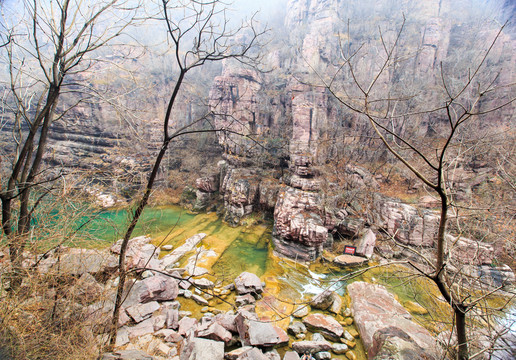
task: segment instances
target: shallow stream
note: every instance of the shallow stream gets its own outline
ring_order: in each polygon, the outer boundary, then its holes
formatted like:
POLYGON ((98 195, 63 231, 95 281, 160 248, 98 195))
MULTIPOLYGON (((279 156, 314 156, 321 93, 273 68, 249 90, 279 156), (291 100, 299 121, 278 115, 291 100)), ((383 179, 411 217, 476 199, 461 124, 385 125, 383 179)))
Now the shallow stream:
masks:
MULTIPOLYGON (((403 275, 403 269, 394 267, 374 269, 354 277, 348 281, 341 279, 357 268, 346 271, 321 262, 308 266, 274 256, 269 243, 271 236, 272 224, 256 224, 231 228, 222 222, 215 213, 192 215, 178 206, 167 206, 146 209, 133 236, 137 236, 145 234, 151 236, 156 247, 171 243, 174 247, 181 245, 188 238, 198 233, 206 233, 207 237, 200 243, 204 248, 213 251, 210 256, 200 258, 199 266, 210 270, 208 278, 223 285, 231 283, 243 270, 254 273, 267 283, 263 299, 257 303, 257 313, 263 319, 274 321, 286 330, 295 304, 301 303, 330 287, 343 297, 345 307, 350 303, 344 289, 348 282, 361 280, 385 284, 404 306, 409 301, 422 304, 433 314, 439 314, 439 318, 449 318, 450 312, 443 303, 437 300, 439 294, 433 293, 428 289, 433 288, 421 280, 408 282, 403 275)), ((102 240, 111 243, 122 236, 128 222, 127 210, 101 212, 88 231, 102 240)), ((442 331, 440 320, 428 315, 414 315, 414 319, 435 333, 442 331)), ((201 307, 189 299, 182 299, 182 309, 191 311, 196 316, 201 317, 201 307)), ((362 344, 359 340, 354 351, 358 359, 367 359, 362 344)), ((221 310, 230 310, 230 305, 218 300, 215 306, 221 310)), ((186 265, 187 255, 181 262, 181 266, 186 265)), ((346 359, 344 355, 334 356, 337 359, 346 359)), ((348 330, 355 326, 351 325, 348 330)))

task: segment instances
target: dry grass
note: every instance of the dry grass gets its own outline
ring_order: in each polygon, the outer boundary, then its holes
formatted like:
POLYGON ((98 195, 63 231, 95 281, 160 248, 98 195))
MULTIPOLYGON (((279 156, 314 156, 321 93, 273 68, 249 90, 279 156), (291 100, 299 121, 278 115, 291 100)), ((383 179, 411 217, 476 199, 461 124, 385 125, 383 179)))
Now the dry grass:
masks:
MULTIPOLYGON (((100 349, 88 323, 88 318, 79 302, 80 301, 73 289, 74 279, 62 279, 55 274, 26 273, 21 288, 15 292, 6 291, 4 287, 0 290, 0 348, 3 348, 4 355, 16 360, 29 359, 76 360, 97 359, 100 349)), ((7 285, 6 273, 1 271, 6 269, 8 265, 5 261, 0 267, 0 273, 3 273, 3 286, 7 285)))

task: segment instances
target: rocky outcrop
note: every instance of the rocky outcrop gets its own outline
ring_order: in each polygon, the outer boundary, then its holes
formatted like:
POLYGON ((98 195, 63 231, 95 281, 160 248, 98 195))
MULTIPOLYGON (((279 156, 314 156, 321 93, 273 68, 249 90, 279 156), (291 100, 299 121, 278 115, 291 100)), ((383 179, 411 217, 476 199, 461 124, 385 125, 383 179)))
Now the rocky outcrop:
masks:
POLYGON ((238 224, 241 218, 252 213, 254 207, 258 202, 260 179, 260 173, 258 169, 248 168, 235 168, 229 167, 227 171, 220 189, 221 194, 223 194, 225 212, 226 210, 225 220, 231 224, 238 224))
POLYGON ((421 211, 410 205, 388 200, 382 199, 377 202, 376 207, 378 210, 378 217, 377 224, 385 229, 393 236, 402 243, 417 246, 424 246, 428 247, 433 246, 437 234, 439 223, 439 216, 433 212, 425 210, 421 211))
POLYGON ((436 341, 427 330, 412 321, 410 313, 397 302, 393 296, 383 286, 360 282, 355 282, 347 286, 347 290, 351 299, 352 309, 355 323, 359 330, 362 341, 370 359, 380 356, 403 356, 399 359, 409 359, 413 356, 428 359, 439 359, 436 350, 436 341))

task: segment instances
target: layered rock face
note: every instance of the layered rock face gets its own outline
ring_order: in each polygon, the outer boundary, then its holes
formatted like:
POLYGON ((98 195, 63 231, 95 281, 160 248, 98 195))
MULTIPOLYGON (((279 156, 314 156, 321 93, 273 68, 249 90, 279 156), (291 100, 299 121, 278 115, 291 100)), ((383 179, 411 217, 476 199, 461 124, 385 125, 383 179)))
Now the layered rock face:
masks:
MULTIPOLYGON (((328 236, 328 229, 324 226, 325 212, 323 204, 323 194, 319 193, 320 187, 320 180, 313 177, 313 171, 310 156, 302 155, 293 155, 293 168, 294 174, 291 179, 290 186, 285 186, 280 190, 274 212, 274 225, 273 242, 276 253, 303 261, 313 261, 318 257, 328 236)), ((303 146, 308 145, 306 141, 300 142, 303 146)))

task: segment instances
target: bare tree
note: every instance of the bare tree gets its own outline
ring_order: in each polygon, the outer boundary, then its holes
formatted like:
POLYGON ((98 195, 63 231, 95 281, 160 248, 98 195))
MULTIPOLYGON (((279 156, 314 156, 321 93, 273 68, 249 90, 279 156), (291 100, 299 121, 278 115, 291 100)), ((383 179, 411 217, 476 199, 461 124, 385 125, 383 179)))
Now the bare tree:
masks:
MULTIPOLYGON (((9 152, 3 155, 3 165, 7 172, 2 181, 0 196, 2 203, 2 230, 9 242, 10 257, 15 270, 19 267, 27 236, 30 231, 32 214, 48 190, 38 191, 36 200, 32 196, 40 185, 50 183, 62 176, 59 172, 51 174, 43 165, 52 124, 66 116, 67 111, 77 105, 78 101, 59 101, 69 92, 73 92, 78 87, 77 75, 91 67, 95 60, 95 51, 105 46, 121 34, 133 20, 136 13, 129 1, 112 0, 97 2, 66 0, 51 1, 26 0, 19 4, 3 5, 6 16, 2 37, 8 40, 2 48, 3 61, 9 69, 5 87, 8 94, 3 100, 5 115, 12 124, 12 146, 9 152)), ((22 278, 18 275, 12 285, 18 284, 22 278)))
POLYGON ((162 123, 163 127, 161 147, 150 172, 142 197, 138 201, 121 245, 118 270, 119 274, 119 281, 110 334, 110 347, 114 346, 116 339, 120 310, 123 302, 124 288, 127 274, 125 264, 125 258, 129 240, 136 225, 144 209, 148 203, 162 161, 172 141, 178 137, 190 134, 220 131, 232 131, 228 129, 219 129, 215 128, 205 129, 196 128, 193 126, 208 117, 204 117, 172 131, 175 119, 172 118, 172 111, 187 74, 192 70, 210 62, 225 61, 233 59, 248 64, 256 64, 259 55, 254 48, 257 44, 258 39, 265 31, 257 29, 253 19, 231 30, 225 2, 217 0, 185 0, 177 1, 161 0, 159 19, 164 23, 171 46, 170 50, 176 69, 168 69, 172 71, 177 70, 175 82, 162 123))
MULTIPOLYGON (((431 280, 454 312, 454 323, 458 344, 458 359, 469 359, 466 318, 467 312, 484 307, 484 300, 502 287, 476 293, 460 286, 462 267, 453 269, 449 252, 452 245, 447 243, 446 234, 451 214, 457 207, 449 179, 453 162, 457 160, 457 147, 463 143, 468 134, 467 129, 488 115, 508 107, 516 100, 510 92, 515 87, 510 79, 500 79, 497 73, 487 68, 487 62, 497 43, 503 35, 504 25, 493 36, 486 51, 482 53, 477 62, 462 74, 448 74, 445 65, 440 66, 440 92, 437 103, 428 102, 429 97, 422 99, 425 108, 414 107, 418 94, 409 89, 389 90, 387 85, 400 63, 407 60, 399 49, 405 21, 397 33, 383 34, 380 29, 380 41, 370 54, 364 45, 354 49, 345 46, 341 47, 343 61, 337 71, 328 80, 319 75, 325 88, 345 107, 366 120, 386 149, 418 179, 440 198, 440 218, 436 240, 435 261, 421 256, 421 261, 432 268, 430 273, 413 262, 412 267, 420 274, 431 280), (433 137, 423 138, 417 135, 421 124, 418 120, 424 117, 433 120, 437 134, 433 137), (368 77, 359 69, 362 60, 373 53, 377 61, 374 74, 368 77)), ((428 87, 435 89, 435 84, 430 80, 428 87)), ((427 97, 428 92, 418 90, 427 97)))

